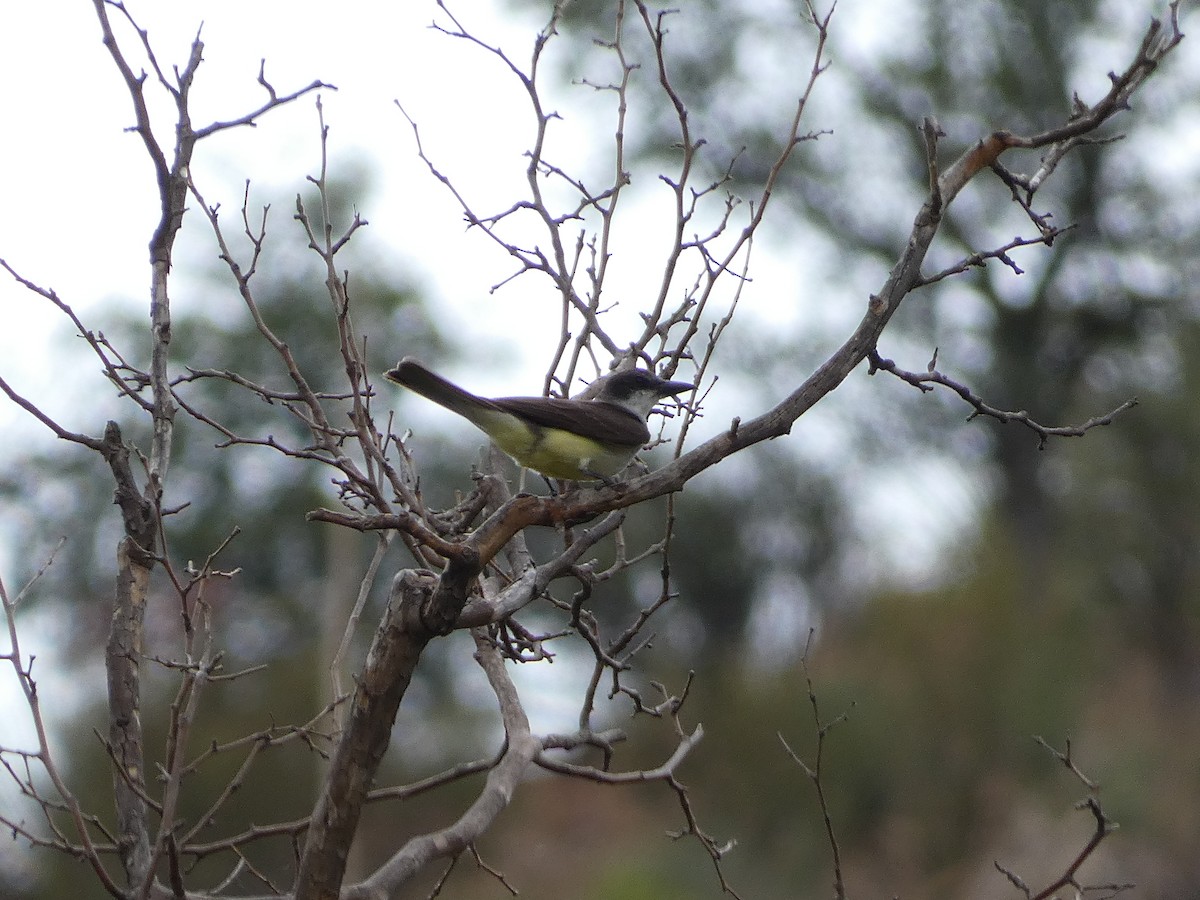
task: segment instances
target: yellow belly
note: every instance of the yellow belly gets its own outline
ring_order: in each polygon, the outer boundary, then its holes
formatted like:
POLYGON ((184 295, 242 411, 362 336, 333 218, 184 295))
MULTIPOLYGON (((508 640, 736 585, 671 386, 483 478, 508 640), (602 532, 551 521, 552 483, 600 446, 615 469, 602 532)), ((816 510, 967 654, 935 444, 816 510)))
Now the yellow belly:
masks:
POLYGON ((499 447, 521 465, 551 477, 575 480, 593 480, 600 476, 610 477, 621 471, 637 452, 638 447, 608 447, 594 440, 561 430, 522 425, 522 428, 505 428, 501 434, 492 433, 491 437, 499 447))

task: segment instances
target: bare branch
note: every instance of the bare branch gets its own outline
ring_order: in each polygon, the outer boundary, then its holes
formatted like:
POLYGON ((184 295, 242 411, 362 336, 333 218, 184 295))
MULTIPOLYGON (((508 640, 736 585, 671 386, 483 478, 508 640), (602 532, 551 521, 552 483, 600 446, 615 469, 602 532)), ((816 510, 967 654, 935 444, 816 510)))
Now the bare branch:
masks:
POLYGON ((345 696, 341 681, 341 669, 362 612, 376 579, 379 568, 394 536, 394 531, 379 534, 376 549, 361 580, 359 591, 338 647, 330 663, 329 669, 333 698, 345 696))
POLYGON ((1064 887, 1072 887, 1078 897, 1089 891, 1102 890, 1109 891, 1109 897, 1133 888, 1134 884, 1108 884, 1100 886, 1084 886, 1078 881, 1076 876, 1083 865, 1094 853, 1102 841, 1118 827, 1104 812, 1098 798, 1099 785, 1083 773, 1073 762, 1069 739, 1065 751, 1058 751, 1040 736, 1034 736, 1034 740, 1050 753, 1072 773, 1088 789, 1088 796, 1076 805, 1076 809, 1087 809, 1093 816, 1096 827, 1088 841, 1057 878, 1040 891, 1033 891, 1025 881, 998 861, 994 861, 994 867, 1030 900, 1047 900, 1064 887))
POLYGON ((93 437, 69 431, 60 425, 44 412, 32 401, 19 394, 0 376, 0 390, 15 404, 28 412, 61 439, 80 444, 94 450, 103 451, 105 443, 93 437))
POLYGON ((1069 737, 1065 743, 1065 751, 1059 751, 1053 747, 1040 735, 1033 736, 1035 742, 1049 752, 1073 774, 1080 780, 1088 791, 1096 793, 1099 789, 1099 785, 1088 777, 1077 767, 1072 756, 1072 745, 1069 737))
MULTIPOLYGON (((0 657, 9 661, 29 711, 38 744, 37 752, 29 755, 38 760, 69 812, 79 845, 75 847, 61 840, 49 844, 66 847, 75 855, 80 856, 87 862, 105 891, 115 898, 123 898, 124 894, 109 874, 100 858, 100 849, 93 843, 85 815, 77 799, 67 785, 51 751, 36 683, 32 675, 32 660, 26 660, 22 653, 16 622, 17 599, 23 596, 33 581, 19 592, 17 598, 11 599, 0 577, 0 602, 3 606, 9 639, 9 651, 0 657)), ((33 835, 24 829, 19 830, 33 841, 33 835)), ((51 564, 49 559, 34 580, 51 564)), ((16 834, 18 828, 7 822, 16 834)), ((0 750, 0 760, 7 751, 0 750)))
POLYGON ((967 420, 980 416, 993 418, 1002 423, 1016 422, 1025 426, 1038 435, 1039 449, 1043 449, 1050 437, 1080 437, 1093 428, 1111 424, 1115 417, 1137 405, 1137 398, 1131 398, 1107 414, 1090 418, 1082 424, 1065 426, 1049 426, 1038 423, 1025 411, 1005 411, 989 405, 966 386, 944 375, 935 368, 937 355, 936 349, 926 373, 917 373, 901 370, 892 360, 884 358, 874 351, 869 354, 871 365, 871 374, 879 370, 887 371, 923 391, 933 390, 929 385, 939 385, 949 388, 975 409, 967 420))
POLYGON ((501 654, 485 636, 477 632, 475 658, 486 674, 497 699, 505 727, 506 747, 499 762, 490 771, 485 785, 479 796, 455 823, 437 832, 413 838, 368 878, 343 892, 344 900, 360 900, 393 894, 431 860, 455 855, 473 843, 508 805, 518 784, 541 749, 541 742, 530 733, 529 724, 514 686, 507 674, 501 654))
POLYGON ((282 96, 277 94, 274 88, 265 78, 265 60, 262 60, 257 82, 269 93, 269 99, 256 109, 234 119, 214 122, 197 130, 196 139, 202 139, 219 131, 245 126, 255 127, 258 119, 273 109, 291 102, 314 91, 325 89, 336 91, 336 86, 319 80, 315 80, 303 87, 282 96))
MULTIPOLYGON (((148 412, 152 404, 139 394, 138 390, 150 381, 146 373, 134 370, 114 351, 102 335, 98 335, 86 328, 70 304, 62 300, 55 291, 37 284, 18 273, 6 260, 0 259, 0 266, 25 288, 49 301, 69 318, 79 335, 84 339, 100 361, 106 376, 122 394, 148 412), (118 357, 115 362, 109 358, 109 351, 118 357)), ((34 412, 22 403, 6 388, 5 393, 29 411, 34 412)))
POLYGON ((1010 256, 1010 252, 1017 248, 1038 244, 1051 245, 1054 239, 1074 226, 1069 226, 1061 229, 1045 226, 1043 233, 1035 238, 1016 237, 1007 243, 991 250, 974 253, 964 258, 957 263, 931 276, 922 278, 917 286, 926 286, 976 267, 984 267, 989 259, 995 259, 1007 266, 1018 276, 1025 273, 1010 256))
POLYGON ((825 741, 832 728, 849 718, 847 710, 828 722, 822 720, 808 662, 815 630, 810 629, 804 653, 801 660, 816 739, 815 763, 811 767, 792 749, 781 733, 777 735, 787 754, 803 771, 815 788, 824 824, 827 841, 831 850, 834 873, 834 883, 835 897, 839 900, 845 900, 846 894, 840 847, 835 831, 822 777, 824 759, 825 741))

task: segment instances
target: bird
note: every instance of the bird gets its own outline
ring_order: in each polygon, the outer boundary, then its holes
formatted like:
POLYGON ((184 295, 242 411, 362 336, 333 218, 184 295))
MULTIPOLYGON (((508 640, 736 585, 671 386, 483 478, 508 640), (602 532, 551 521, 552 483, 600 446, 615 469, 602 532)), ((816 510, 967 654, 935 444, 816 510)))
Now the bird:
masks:
POLYGON ((655 404, 669 396, 676 397, 695 388, 692 383, 666 380, 647 370, 635 368, 620 371, 599 380, 599 386, 590 399, 569 399, 539 396, 488 398, 476 396, 432 371, 411 357, 405 357, 384 374, 385 378, 411 390, 470 421, 521 466, 551 478, 579 481, 596 480, 609 484, 651 438, 646 421, 655 404))

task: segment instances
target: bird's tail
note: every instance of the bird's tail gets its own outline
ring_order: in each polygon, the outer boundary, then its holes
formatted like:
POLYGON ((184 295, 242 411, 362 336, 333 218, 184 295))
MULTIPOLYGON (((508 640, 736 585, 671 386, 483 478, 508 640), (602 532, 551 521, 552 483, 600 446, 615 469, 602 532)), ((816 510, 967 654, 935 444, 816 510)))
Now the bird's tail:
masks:
POLYGON ((384 373, 385 377, 474 422, 480 411, 494 409, 493 405, 485 399, 468 392, 433 372, 412 358, 406 357, 398 363, 396 367, 384 373))

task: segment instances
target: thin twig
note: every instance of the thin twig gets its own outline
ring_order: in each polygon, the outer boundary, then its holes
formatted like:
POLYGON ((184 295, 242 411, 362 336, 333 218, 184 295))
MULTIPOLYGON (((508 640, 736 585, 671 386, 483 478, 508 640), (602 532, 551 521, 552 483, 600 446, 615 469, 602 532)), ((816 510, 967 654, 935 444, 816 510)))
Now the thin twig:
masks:
POLYGON ((893 360, 882 357, 877 351, 873 350, 868 354, 872 374, 879 370, 886 371, 925 392, 933 390, 932 385, 942 385, 957 394, 974 409, 967 421, 982 416, 995 419, 1002 423, 1015 422, 1028 428, 1038 436, 1040 449, 1044 449, 1050 437, 1080 437, 1094 428, 1111 424, 1117 416, 1136 406, 1139 401, 1133 397, 1106 414, 1092 417, 1080 424, 1063 426, 1050 426, 1039 423, 1025 410, 1013 411, 1002 410, 987 403, 967 386, 946 376, 936 369, 937 354, 936 350, 925 373, 916 373, 899 368, 893 360))

